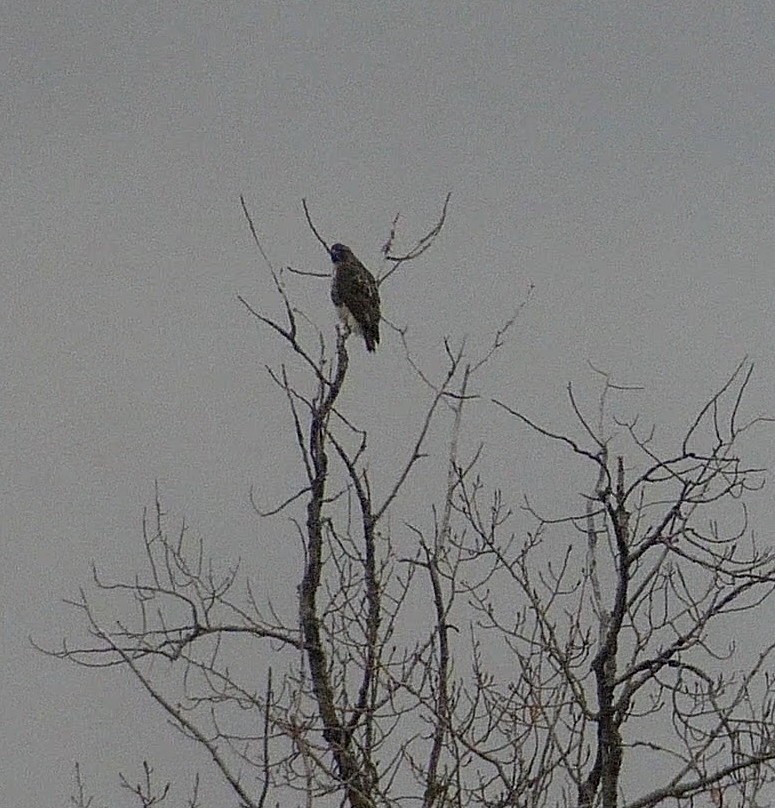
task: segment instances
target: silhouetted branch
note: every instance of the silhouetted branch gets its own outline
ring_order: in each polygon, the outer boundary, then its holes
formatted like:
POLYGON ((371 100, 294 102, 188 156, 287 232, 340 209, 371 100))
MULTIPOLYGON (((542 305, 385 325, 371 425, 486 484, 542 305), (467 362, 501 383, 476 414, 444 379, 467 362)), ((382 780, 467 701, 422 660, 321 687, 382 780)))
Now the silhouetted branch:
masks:
MULTIPOLYGON (((415 260, 431 247, 436 238, 440 233, 445 223, 452 192, 449 192, 444 201, 441 214, 434 226, 423 236, 418 240, 414 247, 402 256, 390 256, 385 247, 391 247, 395 234, 393 229, 387 244, 382 248, 385 259, 395 264, 390 270, 377 280, 380 285, 389 279, 396 270, 405 262, 415 260)), ((394 228, 397 223, 398 217, 394 221, 394 228)))

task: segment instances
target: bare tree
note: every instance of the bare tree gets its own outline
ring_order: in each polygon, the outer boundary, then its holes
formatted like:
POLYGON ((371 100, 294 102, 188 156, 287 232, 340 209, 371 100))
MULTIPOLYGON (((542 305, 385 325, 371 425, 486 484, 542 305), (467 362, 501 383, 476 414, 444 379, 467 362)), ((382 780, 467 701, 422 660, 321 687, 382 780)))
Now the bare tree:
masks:
POLYGON ((748 527, 745 495, 762 486, 762 469, 746 467, 735 452, 741 435, 765 418, 740 424, 741 403, 753 369, 744 362, 691 422, 676 451, 664 456, 657 452, 653 428, 644 435, 636 420, 613 422, 614 433, 606 433, 607 401, 612 392, 623 390, 605 377, 596 427, 584 416, 569 386, 569 404, 578 421, 581 437, 555 433, 501 402, 495 402, 518 421, 549 440, 556 441, 589 465, 591 485, 583 512, 557 518, 541 517, 527 504, 536 524, 523 542, 502 535, 511 515, 498 492, 485 502, 484 488, 461 471, 458 508, 473 540, 457 544, 480 567, 489 587, 472 586, 472 602, 482 628, 499 637, 510 651, 518 673, 506 689, 494 683, 486 688, 492 703, 509 701, 510 707, 500 720, 488 722, 490 744, 504 744, 518 704, 529 705, 529 714, 513 759, 542 786, 561 775, 564 805, 643 808, 669 800, 690 803, 695 795, 729 793, 727 804, 754 805, 756 795, 772 777, 770 661, 775 643, 765 646, 745 672, 735 670, 733 647, 722 647, 718 627, 731 620, 741 622, 771 596, 775 582, 775 558, 770 548, 760 549, 748 527), (627 758, 660 777, 639 794, 626 787, 625 770, 627 758), (511 600, 505 609, 487 594, 500 581, 503 590, 520 596, 517 608, 511 600), (579 537, 558 553, 555 535, 566 527, 579 537), (611 443, 626 447, 612 457, 611 443), (527 750, 533 756, 529 767, 523 761, 527 750))
MULTIPOLYGON (((72 602, 82 612, 92 640, 49 652, 80 665, 126 668, 184 736, 205 749, 240 806, 345 804, 357 808, 401 805, 644 808, 661 804, 753 806, 771 801, 775 745, 771 739, 770 644, 742 667, 718 628, 731 624, 744 631, 775 586, 775 561, 771 549, 759 547, 747 521, 746 498, 763 484, 762 472, 738 458, 739 440, 763 419, 740 422, 752 368, 744 362, 696 416, 673 451, 661 452, 654 432, 615 416, 615 398, 633 394, 602 375, 600 403, 590 419, 567 388, 577 434, 561 434, 502 401, 488 402, 477 396, 478 380, 503 345, 515 313, 478 358, 447 344, 445 369, 434 379, 415 362, 404 332, 399 332, 419 384, 415 433, 405 441, 404 459, 375 491, 367 435, 339 405, 349 368, 347 332, 338 331, 333 352, 293 305, 285 279, 264 256, 286 314, 275 320, 241 298, 246 310, 286 346, 289 362, 268 370, 288 407, 305 483, 272 507, 255 508, 267 525, 289 516, 301 540, 296 613, 291 619, 258 595, 236 566, 218 570, 201 542, 170 528, 159 497, 142 524, 147 568, 126 581, 108 581, 94 570, 94 586, 72 602), (482 447, 464 456, 465 414, 481 407, 499 408, 508 430, 527 428, 583 462, 587 493, 574 514, 574 497, 557 491, 558 514, 542 515, 530 502, 510 503, 508 480, 491 489, 481 475, 482 447), (441 477, 442 497, 424 513, 405 514, 401 496, 429 466, 441 477), (423 465, 429 454, 438 452, 436 423, 448 430, 442 461, 423 465), (396 535, 413 538, 414 553, 398 555, 396 535), (108 620, 99 593, 111 600, 119 620, 108 620), (648 782, 638 777, 638 767, 648 767, 648 782)), ((156 785, 149 764, 138 782, 123 776, 122 784, 142 806, 168 800, 169 784, 156 785)), ((393 256, 395 221, 384 254, 402 271, 431 245, 443 226, 446 205, 437 225, 401 256, 393 256)), ((90 805, 79 774, 73 805, 90 805)), ((198 805, 198 780, 188 804, 198 805)), ((262 248, 243 201, 256 246, 262 248)))

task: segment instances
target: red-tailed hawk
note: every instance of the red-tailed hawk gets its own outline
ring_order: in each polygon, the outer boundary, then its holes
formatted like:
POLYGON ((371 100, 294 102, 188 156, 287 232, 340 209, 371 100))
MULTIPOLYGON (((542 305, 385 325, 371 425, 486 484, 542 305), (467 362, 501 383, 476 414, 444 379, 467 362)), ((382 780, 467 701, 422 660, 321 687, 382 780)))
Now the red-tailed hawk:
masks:
POLYGON ((331 297, 347 330, 361 334, 364 338, 368 351, 374 352, 379 341, 380 303, 377 281, 347 246, 338 243, 331 246, 330 253, 334 268, 331 297))

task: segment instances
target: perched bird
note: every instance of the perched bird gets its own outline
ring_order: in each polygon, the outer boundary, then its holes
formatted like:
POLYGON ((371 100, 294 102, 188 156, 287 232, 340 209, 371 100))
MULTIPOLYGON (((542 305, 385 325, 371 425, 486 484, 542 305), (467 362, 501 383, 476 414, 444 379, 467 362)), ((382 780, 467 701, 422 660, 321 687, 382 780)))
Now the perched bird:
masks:
POLYGON ((374 352, 379 341, 380 303, 377 282, 373 276, 346 245, 338 243, 331 246, 330 253, 334 268, 331 295, 332 300, 338 311, 340 317, 348 330, 361 334, 364 338, 368 351, 374 352))

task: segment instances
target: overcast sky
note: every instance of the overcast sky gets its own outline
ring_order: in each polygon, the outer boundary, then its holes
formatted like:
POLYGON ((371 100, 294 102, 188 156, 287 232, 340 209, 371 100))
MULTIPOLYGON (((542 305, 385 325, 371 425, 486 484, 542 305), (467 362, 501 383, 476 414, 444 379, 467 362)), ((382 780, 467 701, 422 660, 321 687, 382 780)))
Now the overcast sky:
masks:
MULTIPOLYGON (((440 361, 444 336, 482 346, 534 283, 536 289, 488 383, 499 397, 551 418, 563 410, 564 385, 590 383, 587 359, 649 389, 642 404, 651 419, 681 421, 748 353, 757 363, 752 409, 775 409, 774 306, 775 30, 772 2, 692 0, 584 2, 145 3, 147 2, 3 2, 0 57, 3 238, 0 242, 5 304, 0 424, 2 579, 0 805, 64 805, 75 758, 99 787, 174 736, 126 677, 78 671, 33 653, 27 636, 55 642, 74 624, 60 603, 87 581, 92 560, 117 574, 134 569, 140 516, 158 478, 170 513, 185 518, 225 559, 251 553, 260 531, 246 499, 250 484, 287 489, 285 479, 274 480, 270 434, 288 424, 261 368, 278 355, 275 342, 252 322, 235 300, 238 293, 271 314, 280 310, 240 212, 239 195, 244 193, 272 261, 327 272, 327 258, 304 224, 299 199, 306 197, 324 237, 345 242, 374 270, 395 212, 402 211, 404 247, 433 222, 448 190, 453 194, 448 224, 433 251, 383 289, 385 315, 408 331, 425 362, 440 361)), ((351 401, 380 444, 380 424, 399 425, 408 400, 398 392, 407 376, 396 334, 387 329, 375 357, 354 350, 351 401)), ((294 281, 295 294, 315 321, 334 332, 327 280, 294 281)), ((282 579, 281 553, 269 564, 257 576, 282 579)), ((758 447, 768 463, 773 443, 758 447)))

